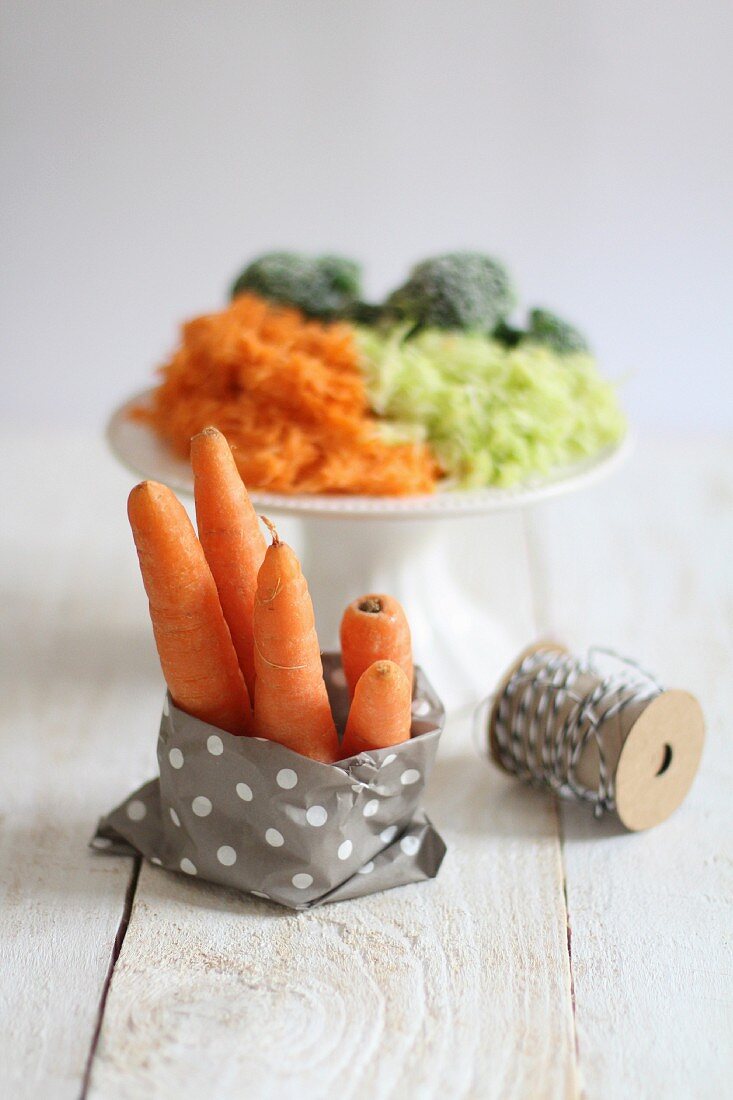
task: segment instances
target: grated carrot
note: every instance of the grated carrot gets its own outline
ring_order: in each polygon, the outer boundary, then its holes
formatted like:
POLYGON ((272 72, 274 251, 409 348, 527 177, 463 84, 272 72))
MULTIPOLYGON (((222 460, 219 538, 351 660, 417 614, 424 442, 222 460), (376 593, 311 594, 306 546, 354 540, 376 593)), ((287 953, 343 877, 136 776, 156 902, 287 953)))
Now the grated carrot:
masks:
POLYGON ((441 473, 425 443, 389 443, 379 435, 377 419, 370 413, 354 332, 348 325, 306 321, 297 310, 275 306, 254 295, 241 294, 220 312, 198 317, 183 325, 181 345, 161 371, 163 380, 155 392, 151 409, 136 410, 179 455, 188 457, 191 438, 207 426, 215 426, 229 439, 240 474, 249 488, 286 493, 341 493, 404 495, 432 492, 441 473))

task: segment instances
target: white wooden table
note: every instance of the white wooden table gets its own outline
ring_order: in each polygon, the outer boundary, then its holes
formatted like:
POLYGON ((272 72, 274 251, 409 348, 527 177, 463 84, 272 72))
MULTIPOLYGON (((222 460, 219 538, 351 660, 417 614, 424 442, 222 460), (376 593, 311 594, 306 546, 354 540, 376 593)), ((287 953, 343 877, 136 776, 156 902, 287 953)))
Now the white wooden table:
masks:
POLYGON ((605 485, 514 517, 517 550, 506 562, 528 594, 514 623, 519 643, 551 630, 577 649, 599 641, 643 660, 667 683, 698 693, 708 720, 708 739, 701 772, 686 803, 666 825, 632 836, 517 785, 478 758, 465 716, 450 720, 429 792, 428 810, 450 847, 438 880, 298 915, 124 858, 97 856, 85 847, 98 815, 155 772, 155 741, 162 688, 124 509, 129 480, 95 440, 68 437, 4 438, 1 444, 2 632, 0 775, 0 1094, 3 1098, 244 1097, 492 1097, 685 1098, 730 1096, 733 1072, 730 938, 733 855, 730 803, 733 694, 733 447, 702 440, 641 446, 625 470, 605 485))

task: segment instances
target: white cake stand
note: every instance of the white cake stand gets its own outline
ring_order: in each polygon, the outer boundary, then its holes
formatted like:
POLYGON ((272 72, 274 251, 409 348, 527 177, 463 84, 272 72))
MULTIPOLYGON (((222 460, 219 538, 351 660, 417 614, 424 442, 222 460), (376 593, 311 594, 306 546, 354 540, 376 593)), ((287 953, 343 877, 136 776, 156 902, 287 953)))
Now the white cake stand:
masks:
MULTIPOLYGON (((339 623, 345 605, 358 595, 383 591, 397 597, 406 609, 412 629, 416 657, 449 707, 467 705, 485 696, 504 665, 529 639, 524 632, 531 618, 530 594, 523 590, 525 545, 521 509, 536 502, 583 488, 609 474, 630 453, 630 436, 591 459, 514 488, 443 492, 411 498, 250 493, 259 513, 288 519, 281 526, 299 554, 313 598, 322 648, 337 648, 339 623)), ((136 475, 164 482, 181 494, 192 494, 193 484, 189 464, 172 454, 147 425, 129 417, 130 408, 144 404, 151 391, 143 391, 116 410, 107 427, 107 439, 115 456, 136 475)))

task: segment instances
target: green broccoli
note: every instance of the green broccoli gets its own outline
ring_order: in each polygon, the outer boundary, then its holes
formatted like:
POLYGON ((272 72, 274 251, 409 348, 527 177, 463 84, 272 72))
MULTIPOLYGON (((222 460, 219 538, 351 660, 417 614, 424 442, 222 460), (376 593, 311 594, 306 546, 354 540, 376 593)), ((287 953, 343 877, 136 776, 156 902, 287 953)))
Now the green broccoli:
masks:
POLYGON ((544 309, 532 309, 529 315, 529 325, 525 340, 544 345, 561 354, 580 353, 589 352, 590 348, 586 338, 576 328, 553 313, 544 309))
POLYGON ((384 311, 383 306, 359 300, 353 303, 345 313, 345 318, 355 324, 370 326, 378 325, 384 318, 384 311))
POLYGON ((272 252, 258 257, 243 270, 232 286, 231 297, 248 291, 272 301, 297 307, 307 316, 330 320, 345 312, 359 299, 361 291, 361 268, 356 262, 339 256, 329 255, 314 257, 298 253, 272 252))
POLYGON ((492 338, 507 348, 513 348, 517 346, 527 334, 524 331, 513 326, 502 320, 496 327, 491 334, 492 338))
POLYGON ((501 263, 484 254, 473 252, 454 252, 424 260, 412 269, 407 281, 390 295, 385 304, 386 311, 394 317, 414 321, 417 326, 474 331, 489 333, 508 315, 514 305, 514 291, 507 271, 501 263))

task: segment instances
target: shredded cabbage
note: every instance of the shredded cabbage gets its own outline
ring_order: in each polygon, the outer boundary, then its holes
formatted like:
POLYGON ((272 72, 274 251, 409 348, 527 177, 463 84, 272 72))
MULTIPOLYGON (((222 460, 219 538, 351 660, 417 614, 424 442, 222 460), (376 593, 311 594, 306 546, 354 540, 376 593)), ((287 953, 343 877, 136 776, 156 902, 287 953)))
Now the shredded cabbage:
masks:
POLYGON ((615 387, 599 374, 594 358, 587 354, 561 354, 531 343, 510 349, 483 335, 424 330, 406 340, 407 328, 401 327, 386 331, 359 326, 357 336, 372 409, 383 419, 383 432, 390 440, 426 439, 447 476, 445 487, 509 486, 597 453, 623 436, 627 424, 618 403, 615 387))

